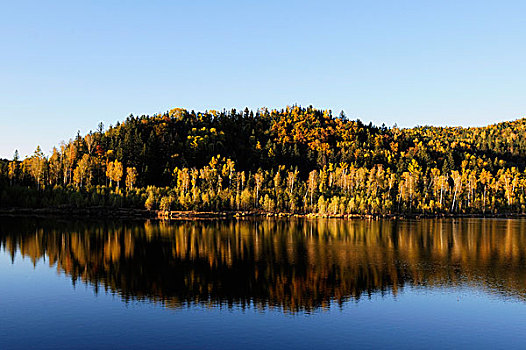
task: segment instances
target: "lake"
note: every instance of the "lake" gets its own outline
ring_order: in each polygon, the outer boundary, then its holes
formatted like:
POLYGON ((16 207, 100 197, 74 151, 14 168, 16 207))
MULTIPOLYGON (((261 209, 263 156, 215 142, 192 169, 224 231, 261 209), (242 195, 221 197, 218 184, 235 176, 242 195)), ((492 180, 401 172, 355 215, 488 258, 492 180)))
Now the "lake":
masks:
POLYGON ((340 220, 275 219, 162 222, 79 221, 54 219, 0 218, 0 349, 56 348, 97 348, 118 349, 141 348, 198 348, 221 349, 244 348, 526 348, 526 220, 516 219, 340 220))

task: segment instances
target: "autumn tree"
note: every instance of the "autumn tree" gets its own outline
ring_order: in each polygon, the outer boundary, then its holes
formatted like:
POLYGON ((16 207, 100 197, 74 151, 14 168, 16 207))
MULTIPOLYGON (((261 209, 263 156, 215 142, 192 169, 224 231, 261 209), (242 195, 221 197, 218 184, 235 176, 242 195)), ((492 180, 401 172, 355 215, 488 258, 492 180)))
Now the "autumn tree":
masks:
POLYGON ((262 173, 258 171, 254 176, 255 188, 256 192, 255 199, 255 205, 257 208, 259 201, 258 203, 259 197, 259 192, 263 183, 264 179, 264 177, 262 173))
POLYGON ((126 170, 126 188, 129 190, 133 189, 134 186, 137 180, 138 173, 135 167, 127 167, 126 170))
POLYGON ((31 175, 35 180, 39 189, 44 176, 44 172, 46 164, 46 159, 39 145, 30 159, 30 171, 31 175))
POLYGON ((78 187, 82 187, 84 185, 89 185, 90 181, 89 173, 90 169, 90 158, 89 154, 84 154, 78 163, 76 168, 75 168, 73 177, 74 181, 74 182, 78 187))

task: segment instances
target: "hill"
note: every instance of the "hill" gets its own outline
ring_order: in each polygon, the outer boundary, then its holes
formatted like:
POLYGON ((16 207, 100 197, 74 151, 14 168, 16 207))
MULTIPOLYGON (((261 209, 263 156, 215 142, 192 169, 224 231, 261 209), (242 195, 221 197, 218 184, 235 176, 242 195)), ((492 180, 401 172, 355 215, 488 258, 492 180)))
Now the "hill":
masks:
POLYGON ((38 148, 32 156, 22 160, 0 161, 0 207, 110 206, 171 210, 259 210, 273 212, 319 213, 332 215, 353 214, 436 213, 523 213, 526 209, 525 191, 526 187, 525 164, 526 156, 525 119, 474 128, 428 126, 402 129, 366 125, 358 120, 350 120, 343 115, 335 116, 329 111, 294 106, 279 110, 210 111, 196 112, 177 108, 162 114, 137 116, 130 115, 126 120, 105 130, 101 123, 97 131, 77 136, 55 148, 48 157, 38 148))

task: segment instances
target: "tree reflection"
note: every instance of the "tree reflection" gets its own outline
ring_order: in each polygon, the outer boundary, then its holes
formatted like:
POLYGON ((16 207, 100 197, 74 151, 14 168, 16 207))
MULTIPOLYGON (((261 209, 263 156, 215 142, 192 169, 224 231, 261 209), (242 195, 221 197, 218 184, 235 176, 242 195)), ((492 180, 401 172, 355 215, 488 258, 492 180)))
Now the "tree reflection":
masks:
POLYGON ((36 264, 45 262, 72 277, 73 283, 81 282, 119 294, 124 300, 148 300, 162 303, 169 307, 179 307, 193 303, 228 306, 253 304, 260 308, 277 307, 287 311, 311 310, 378 292, 397 294, 405 285, 435 287, 474 284, 491 292, 523 299, 525 294, 526 220, 447 220, 395 221, 289 220, 223 221, 164 223, 80 223, 10 219, 1 219, 0 224, 0 246, 14 258, 17 253, 29 258, 36 264))

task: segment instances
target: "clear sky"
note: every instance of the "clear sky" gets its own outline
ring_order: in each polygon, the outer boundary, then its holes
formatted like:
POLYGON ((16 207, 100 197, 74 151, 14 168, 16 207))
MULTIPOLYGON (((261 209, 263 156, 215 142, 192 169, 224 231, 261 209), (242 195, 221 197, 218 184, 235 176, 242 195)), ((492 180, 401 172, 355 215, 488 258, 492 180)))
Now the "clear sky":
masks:
POLYGON ((153 114, 177 107, 197 110, 265 107, 278 108, 296 104, 346 112, 347 116, 380 125, 482 125, 526 116, 526 1, 424 1, 286 1, 198 1, 18 1, 2 1, 0 20, 0 157, 11 158, 16 148, 24 157, 40 145, 47 155, 53 146, 76 135, 77 129, 86 134, 102 120, 107 126, 132 114, 153 114))

